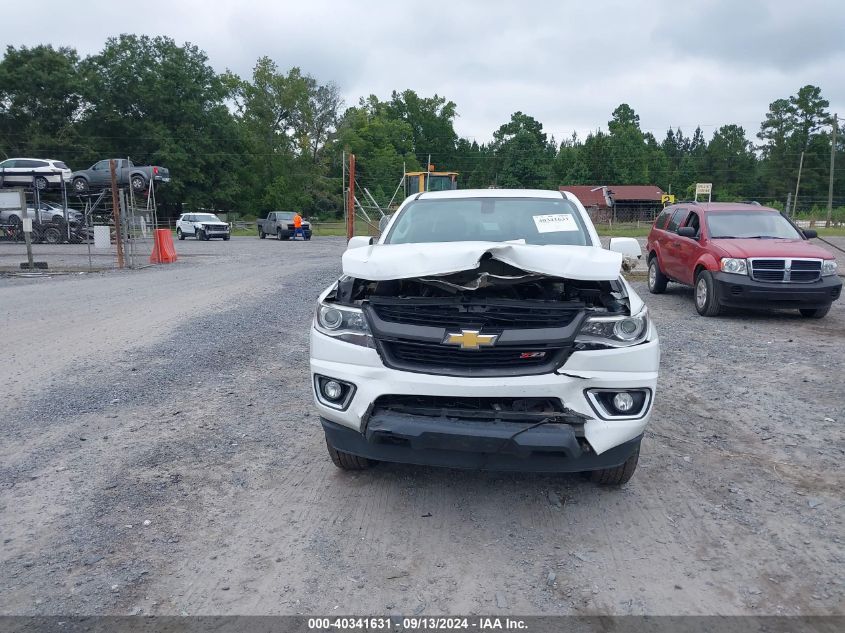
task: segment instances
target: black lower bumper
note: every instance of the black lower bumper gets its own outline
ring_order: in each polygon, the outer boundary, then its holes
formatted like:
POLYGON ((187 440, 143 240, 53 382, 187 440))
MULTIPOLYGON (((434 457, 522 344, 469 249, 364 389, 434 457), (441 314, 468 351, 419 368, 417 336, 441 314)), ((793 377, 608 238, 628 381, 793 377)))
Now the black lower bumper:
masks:
POLYGON ((564 424, 547 424, 536 426, 527 423, 466 421, 442 418, 393 414, 372 416, 364 434, 322 418, 321 422, 329 443, 338 450, 374 460, 422 465, 481 470, 535 472, 581 472, 615 467, 624 463, 640 444, 642 435, 598 455, 580 444, 571 426, 564 424))
POLYGON ((828 305, 839 298, 842 286, 842 280, 835 275, 824 277, 819 281, 811 283, 772 283, 756 281, 746 276, 727 273, 718 272, 713 275, 717 295, 722 305, 736 307, 785 308, 819 308, 828 305))

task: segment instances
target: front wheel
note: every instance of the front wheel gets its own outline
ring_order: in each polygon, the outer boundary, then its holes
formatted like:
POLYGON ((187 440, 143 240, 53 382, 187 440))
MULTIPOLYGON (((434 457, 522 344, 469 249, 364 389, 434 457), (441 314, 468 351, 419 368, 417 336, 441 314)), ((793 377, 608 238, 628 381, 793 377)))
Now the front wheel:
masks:
POLYGON ((811 318, 820 319, 827 315, 831 307, 831 303, 827 305, 820 308, 809 309, 811 308, 803 308, 799 309, 800 314, 805 318, 811 318))
POLYGON ((259 236, 260 239, 264 239, 266 238, 266 234, 263 230, 259 228, 258 232, 259 236))
POLYGON ((637 467, 640 448, 638 446, 625 462, 619 466, 612 468, 596 470, 589 473, 589 479, 593 482, 602 485, 618 486, 627 483, 633 475, 637 467))
POLYGON ((205 239, 204 233, 205 232, 201 230, 197 230, 196 229, 195 234, 197 240, 200 241, 205 239))
POLYGON ((332 446, 326 437, 326 444, 329 455, 334 465, 340 469, 353 471, 360 470, 364 470, 370 467, 373 463, 371 460, 338 450, 332 446))
POLYGON ((88 182, 83 178, 75 178, 72 182, 73 190, 78 194, 83 194, 88 192, 89 188, 88 182))
POLYGON ((282 237, 282 231, 281 229, 277 229, 277 237, 279 241, 281 241, 285 238, 282 237))
POLYGON ((47 189, 49 184, 47 178, 43 176, 37 176, 34 180, 34 184, 37 189, 42 191, 47 189))
POLYGON ((667 286, 668 278, 661 272, 657 256, 655 255, 651 260, 649 264, 648 275, 648 289, 653 294, 660 294, 664 292, 667 286))
POLYGON ((721 305, 715 291, 715 286, 712 275, 708 270, 702 270, 697 276, 695 284, 695 305, 699 314, 703 316, 716 316, 720 314, 721 310, 721 305))
POLYGON ((228 241, 230 240, 230 236, 224 236, 223 239, 224 241, 228 241))
POLYGON ((177 228, 177 238, 180 240, 184 240, 185 238, 185 236, 181 229, 177 228))

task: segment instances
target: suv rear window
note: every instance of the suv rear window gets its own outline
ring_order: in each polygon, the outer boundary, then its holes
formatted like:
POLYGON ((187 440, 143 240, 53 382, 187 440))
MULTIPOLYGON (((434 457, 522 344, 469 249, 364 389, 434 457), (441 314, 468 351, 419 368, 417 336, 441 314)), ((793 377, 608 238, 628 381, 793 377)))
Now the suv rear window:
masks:
POLYGON ((53 162, 54 167, 58 168, 59 169, 65 170, 69 169, 65 163, 56 161, 58 162, 53 162))
POLYGON ((687 212, 687 209, 679 209, 674 212, 666 230, 672 232, 676 232, 687 212))
POLYGON ((670 214, 669 210, 663 210, 657 217, 654 223, 654 227, 658 229, 663 229, 670 214))

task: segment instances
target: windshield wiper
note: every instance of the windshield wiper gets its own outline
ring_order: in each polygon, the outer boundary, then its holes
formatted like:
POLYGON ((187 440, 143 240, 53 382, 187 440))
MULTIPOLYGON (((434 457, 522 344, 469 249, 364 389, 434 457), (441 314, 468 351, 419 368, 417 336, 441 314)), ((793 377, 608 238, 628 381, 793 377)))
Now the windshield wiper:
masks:
POLYGON ((711 239, 740 239, 735 236, 712 236, 711 239))

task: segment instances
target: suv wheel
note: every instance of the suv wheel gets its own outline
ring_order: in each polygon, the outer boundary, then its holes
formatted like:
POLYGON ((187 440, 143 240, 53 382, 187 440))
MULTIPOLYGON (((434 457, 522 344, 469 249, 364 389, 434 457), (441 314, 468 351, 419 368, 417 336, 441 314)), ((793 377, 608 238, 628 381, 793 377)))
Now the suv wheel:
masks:
POLYGON ((374 463, 368 459, 337 450, 329 442, 327 437, 326 444, 329 455, 334 465, 343 470, 365 470, 374 463))
POLYGON ((660 294, 664 292, 667 286, 668 278, 664 275, 660 269, 658 259, 655 254, 649 262, 648 275, 648 289, 653 294, 660 294))
POLYGON ((703 316, 718 316, 722 310, 716 293, 712 275, 708 270, 702 270, 696 278, 694 294, 695 298, 695 305, 699 314, 703 316))
POLYGON ((638 446, 628 459, 622 465, 612 468, 597 470, 588 473, 590 481, 603 485, 611 485, 618 486, 627 483, 633 475, 637 467, 640 448, 638 446))
POLYGON ((282 234, 282 230, 281 228, 277 228, 277 237, 279 241, 282 241, 283 239, 282 234))
POLYGON ((822 318, 827 315, 831 307, 831 303, 823 307, 813 309, 805 308, 799 309, 802 317, 809 318, 814 318, 818 319, 822 318))
POLYGON ((185 238, 185 236, 181 229, 182 228, 177 228, 177 238, 180 240, 184 240, 185 238))
POLYGON ((266 234, 260 227, 258 230, 259 237, 260 239, 264 239, 266 238, 266 234))
POLYGON ((88 182, 83 178, 79 177, 72 180, 72 185, 75 192, 79 194, 83 194, 88 192, 89 188, 88 182))
POLYGON ((34 184, 37 189, 42 191, 47 189, 49 184, 47 178, 43 176, 37 176, 34 180, 34 184))
POLYGON ((195 230, 195 235, 197 240, 205 240, 204 231, 200 229, 196 229, 198 230, 195 230))

